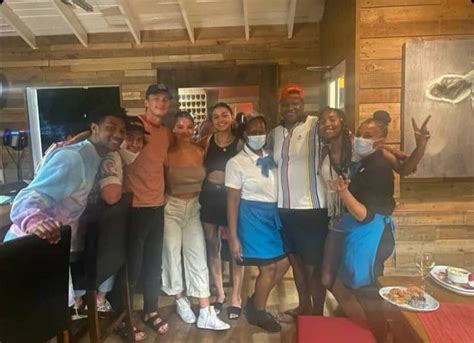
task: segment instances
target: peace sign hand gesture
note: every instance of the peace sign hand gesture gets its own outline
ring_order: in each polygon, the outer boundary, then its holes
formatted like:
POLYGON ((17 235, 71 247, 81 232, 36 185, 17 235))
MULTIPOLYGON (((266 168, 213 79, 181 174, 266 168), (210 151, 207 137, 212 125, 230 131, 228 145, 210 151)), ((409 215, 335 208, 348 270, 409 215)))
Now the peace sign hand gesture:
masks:
POLYGON ((418 147, 425 147, 430 137, 430 133, 427 128, 427 125, 431 118, 430 114, 424 121, 421 127, 418 127, 418 126, 414 118, 412 118, 412 125, 414 130, 416 145, 418 147))

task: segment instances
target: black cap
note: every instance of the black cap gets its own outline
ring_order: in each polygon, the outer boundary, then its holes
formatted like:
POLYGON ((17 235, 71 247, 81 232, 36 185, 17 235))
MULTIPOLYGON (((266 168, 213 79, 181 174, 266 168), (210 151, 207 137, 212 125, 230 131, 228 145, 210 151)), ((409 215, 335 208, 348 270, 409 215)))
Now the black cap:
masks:
POLYGON ((145 127, 142 121, 137 117, 129 117, 127 122, 126 129, 128 131, 139 131, 144 134, 148 134, 150 133, 145 130, 145 127))
POLYGON ((149 95, 163 94, 167 95, 169 99, 172 99, 172 95, 169 89, 166 85, 159 83, 161 84, 152 84, 148 86, 145 96, 146 99, 147 97, 148 99, 149 95))

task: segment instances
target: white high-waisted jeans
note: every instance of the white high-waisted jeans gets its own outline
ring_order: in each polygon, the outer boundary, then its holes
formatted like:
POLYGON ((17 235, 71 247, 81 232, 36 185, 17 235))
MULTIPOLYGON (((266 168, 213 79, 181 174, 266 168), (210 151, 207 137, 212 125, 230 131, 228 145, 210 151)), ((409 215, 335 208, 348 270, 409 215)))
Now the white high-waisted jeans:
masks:
POLYGON ((164 234, 162 264, 162 276, 163 282, 162 289, 169 295, 176 295, 182 292, 186 289, 186 295, 199 298, 205 298, 210 296, 209 285, 209 274, 207 264, 206 248, 204 234, 200 218, 200 205, 197 196, 191 199, 184 199, 168 196, 164 211, 164 234), (184 263, 184 274, 186 282, 185 288, 184 286, 182 270, 182 257, 183 255, 184 263))

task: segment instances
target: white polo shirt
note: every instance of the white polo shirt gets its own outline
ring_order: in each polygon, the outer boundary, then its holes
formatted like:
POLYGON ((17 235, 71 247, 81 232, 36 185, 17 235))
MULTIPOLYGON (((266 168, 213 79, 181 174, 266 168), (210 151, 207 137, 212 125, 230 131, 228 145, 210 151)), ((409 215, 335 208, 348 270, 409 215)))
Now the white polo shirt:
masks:
MULTIPOLYGON (((268 177, 262 175, 261 166, 256 165, 259 156, 252 151, 245 145, 241 151, 227 162, 225 173, 225 186, 231 188, 241 190, 241 198, 247 200, 265 202, 277 202, 277 172, 276 168, 270 169, 268 177)), ((269 155, 264 152, 264 156, 269 155)))
POLYGON ((288 209, 313 209, 326 208, 326 200, 324 180, 318 173, 319 153, 320 153, 317 126, 317 117, 312 116, 308 116, 304 122, 297 123, 293 128, 289 130, 280 125, 275 128, 270 132, 268 141, 273 151, 273 157, 278 166, 278 207, 288 209))

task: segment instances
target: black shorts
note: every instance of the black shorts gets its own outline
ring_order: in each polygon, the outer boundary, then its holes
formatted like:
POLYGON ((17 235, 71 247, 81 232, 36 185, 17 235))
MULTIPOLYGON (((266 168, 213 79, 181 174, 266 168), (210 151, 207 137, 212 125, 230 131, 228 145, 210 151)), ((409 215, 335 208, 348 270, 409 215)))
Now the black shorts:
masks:
POLYGON ((327 209, 279 209, 279 212, 282 224, 282 229, 281 231, 285 249, 287 254, 294 254, 300 257, 305 265, 321 266, 323 259, 325 242, 328 230, 329 219, 327 209))
POLYGON ((227 226, 227 194, 225 186, 211 183, 207 181, 204 181, 202 187, 200 195, 199 200, 201 206, 200 217, 202 222, 207 223, 218 225, 227 226))

